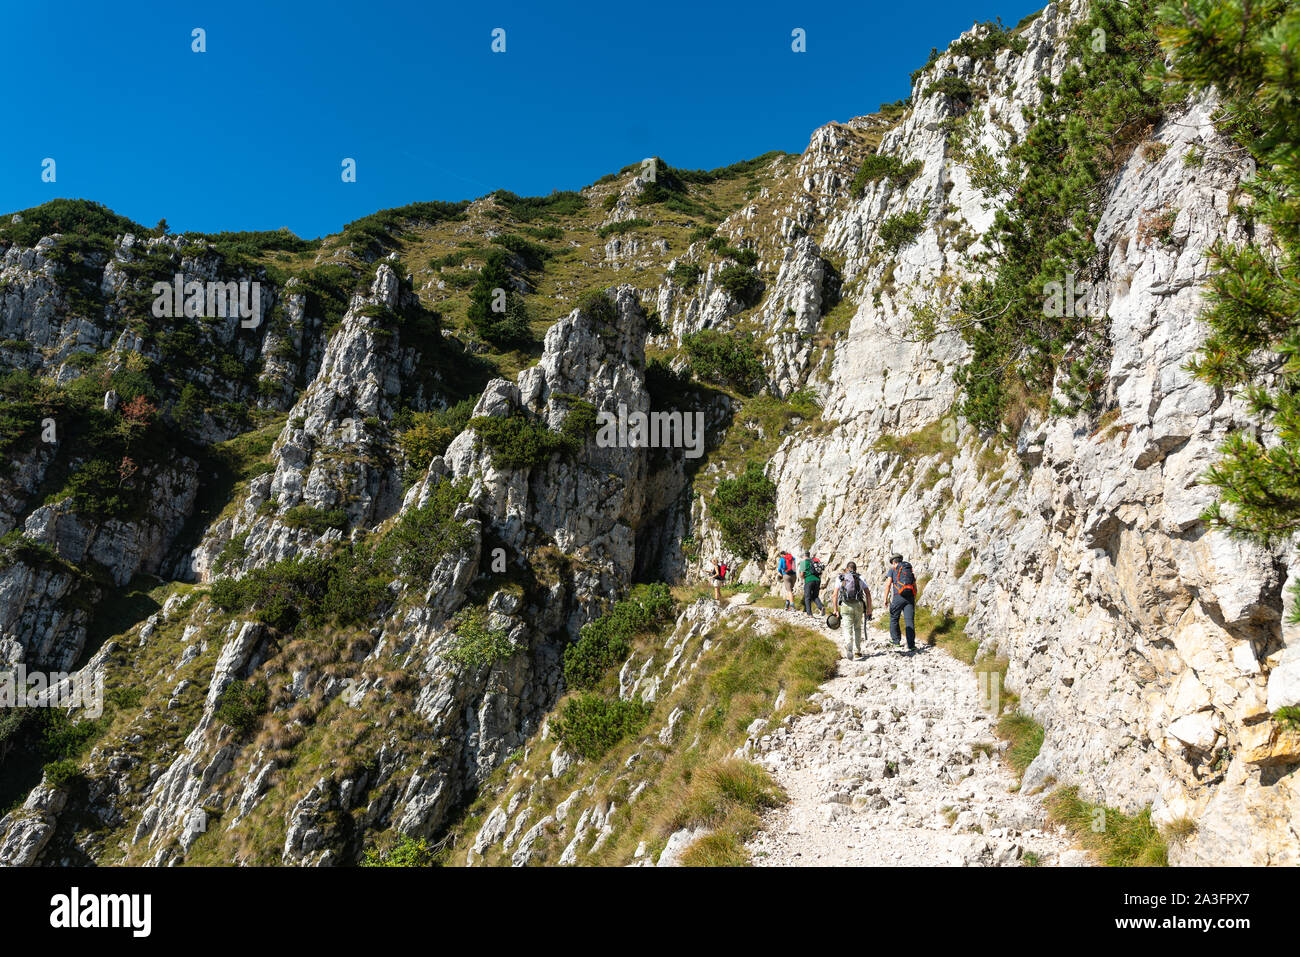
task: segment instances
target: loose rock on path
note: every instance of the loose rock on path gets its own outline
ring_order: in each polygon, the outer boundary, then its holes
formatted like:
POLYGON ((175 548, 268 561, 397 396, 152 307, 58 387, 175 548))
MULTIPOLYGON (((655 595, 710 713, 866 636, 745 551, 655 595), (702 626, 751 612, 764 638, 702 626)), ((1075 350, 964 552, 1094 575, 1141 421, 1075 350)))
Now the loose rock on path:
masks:
MULTIPOLYGON (((979 679, 970 666, 924 643, 909 657, 890 646, 887 634, 868 625, 865 658, 851 662, 841 657, 839 672, 813 696, 821 712, 790 718, 777 731, 750 738, 743 751, 770 771, 789 796, 789 802, 765 815, 762 830, 747 845, 757 866, 810 865, 1081 865, 1089 862, 1062 830, 1049 824, 1040 796, 1018 794, 1015 775, 1001 759, 993 712, 981 708, 979 679)), ((844 652, 843 630, 832 632, 819 620, 794 612, 756 608, 758 613, 823 632, 844 652)))

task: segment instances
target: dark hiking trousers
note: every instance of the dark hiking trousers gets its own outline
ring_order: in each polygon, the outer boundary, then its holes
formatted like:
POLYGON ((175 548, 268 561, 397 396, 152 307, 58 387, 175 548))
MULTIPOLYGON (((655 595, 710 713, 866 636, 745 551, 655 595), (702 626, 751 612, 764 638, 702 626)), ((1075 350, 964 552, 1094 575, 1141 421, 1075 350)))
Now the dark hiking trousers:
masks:
POLYGON ((821 581, 805 581, 804 586, 804 590, 803 605, 806 613, 811 614, 812 607, 815 605, 818 609, 820 613, 825 614, 825 606, 819 597, 821 581))
POLYGON ((897 646, 900 642, 900 634, 899 619, 901 614, 904 620, 907 644, 908 650, 915 650, 915 630, 914 623, 915 603, 913 599, 908 596, 895 596, 892 600, 889 608, 890 618, 890 633, 892 642, 897 646))

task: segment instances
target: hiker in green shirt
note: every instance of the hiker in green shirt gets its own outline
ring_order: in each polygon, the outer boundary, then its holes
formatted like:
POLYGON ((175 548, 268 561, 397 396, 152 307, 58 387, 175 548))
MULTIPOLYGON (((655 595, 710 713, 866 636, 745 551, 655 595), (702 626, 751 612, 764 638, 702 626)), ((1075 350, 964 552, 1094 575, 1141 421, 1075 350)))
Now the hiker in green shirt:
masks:
POLYGON ((812 615, 812 607, 816 605, 819 614, 825 614, 825 607, 819 596, 821 583, 821 576, 824 571, 824 564, 821 560, 811 556, 806 548, 801 554, 802 560, 799 567, 803 583, 803 606, 806 614, 812 615))

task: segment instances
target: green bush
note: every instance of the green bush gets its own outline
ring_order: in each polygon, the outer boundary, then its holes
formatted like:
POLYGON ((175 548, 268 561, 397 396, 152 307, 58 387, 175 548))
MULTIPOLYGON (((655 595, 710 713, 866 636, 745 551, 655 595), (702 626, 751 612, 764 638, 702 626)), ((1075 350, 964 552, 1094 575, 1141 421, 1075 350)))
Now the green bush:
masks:
MULTIPOLYGON (((977 25, 987 28, 983 35, 975 38, 963 37, 952 43, 948 51, 955 56, 967 56, 977 60, 991 60, 1003 49, 1009 49, 1016 53, 1024 52, 1027 42, 1024 37, 1015 33, 1013 29, 1005 27, 999 18, 993 21, 985 21, 977 25)), ((1017 23, 1018 28, 1031 20, 1038 14, 1034 13, 1017 23)))
POLYGON ((495 237, 490 241, 511 251, 521 258, 528 269, 539 269, 543 267, 544 263, 552 254, 549 249, 541 245, 514 234, 502 234, 495 237))
POLYGON ((225 259, 242 260, 252 260, 271 252, 306 252, 319 249, 322 243, 321 239, 303 240, 285 227, 277 230, 224 232, 208 234, 189 232, 183 234, 184 240, 208 244, 225 259))
POLYGON ((913 210, 889 217, 882 222, 879 231, 880 241, 891 251, 897 251, 913 242, 924 228, 924 211, 913 210))
POLYGON ((716 274, 716 282, 738 303, 744 308, 749 308, 756 304, 761 297, 764 288, 762 280, 748 269, 740 265, 727 265, 716 274))
POLYGON ((81 756, 104 729, 104 720, 79 719, 74 721, 63 709, 44 709, 42 716, 40 750, 43 755, 51 759, 74 759, 81 756))
POLYGON ((302 624, 313 627, 333 621, 346 625, 366 622, 388 595, 385 587, 388 576, 385 564, 363 545, 351 545, 328 556, 305 555, 287 559, 254 569, 242 578, 222 578, 213 583, 209 596, 216 606, 226 612, 251 614, 255 619, 280 631, 292 632, 302 624))
POLYGON ((444 656, 449 661, 464 669, 475 670, 510 657, 516 650, 505 629, 492 629, 487 626, 487 613, 483 608, 471 607, 461 611, 450 625, 457 637, 444 656))
POLYGON ((554 225, 549 225, 544 227, 522 227, 523 232, 536 238, 546 240, 558 240, 563 238, 564 234, 564 230, 560 226, 554 225))
POLYGON ((413 224, 436 224, 443 221, 463 218, 470 201, 447 202, 439 201, 415 202, 401 207, 381 210, 346 224, 343 229, 343 239, 358 247, 363 254, 373 255, 380 251, 395 248, 413 224))
POLYGON ((431 269, 438 270, 449 267, 452 268, 461 266, 474 250, 468 249, 458 249, 438 257, 431 258, 429 265, 431 269))
POLYGON ((412 413, 399 437, 400 445, 412 469, 422 471, 426 470, 434 457, 444 454, 451 441, 465 429, 469 422, 476 403, 476 399, 466 399, 443 410, 412 413))
POLYGON ((468 318, 479 335, 492 344, 502 348, 525 347, 533 341, 527 308, 522 298, 514 290, 507 253, 500 249, 488 252, 483 268, 471 288, 468 318), (504 307, 500 310, 493 308, 499 305, 504 307), (500 289, 505 296, 497 294, 500 289))
POLYGON ((751 269, 758 264, 758 254, 753 248, 739 248, 728 245, 722 245, 714 250, 721 256, 732 260, 738 265, 746 269, 751 269))
MULTIPOLYGON (((1219 498, 1202 516, 1213 527, 1267 541, 1289 541, 1300 526, 1300 296, 1300 52, 1300 7, 1280 0, 1245 4, 1190 0, 1186 3, 1165 3, 1160 10, 1160 31, 1178 96, 1212 90, 1222 100, 1217 122, 1239 151, 1254 158, 1256 175, 1240 187, 1251 201, 1238 204, 1237 211, 1258 225, 1245 243, 1218 243, 1209 253, 1203 321, 1211 332, 1187 368, 1218 392, 1244 396, 1253 420, 1249 428, 1231 433, 1204 480, 1218 490, 1219 498), (1263 435, 1275 436, 1277 441, 1261 441, 1263 435)), ((1291 621, 1300 621, 1299 603, 1291 621)))
POLYGON ((412 586, 426 586, 438 562, 446 555, 469 548, 473 540, 473 533, 466 522, 456 520, 454 516, 458 508, 468 501, 468 481, 442 480, 433 486, 424 505, 405 512, 384 538, 376 550, 377 561, 394 563, 399 574, 412 586))
POLYGON ((632 218, 625 220, 606 224, 601 226, 597 231, 600 238, 606 238, 611 235, 621 234, 638 229, 650 227, 654 224, 649 220, 641 218, 632 218))
POLYGON ((66 788, 74 785, 84 779, 81 769, 75 760, 69 759, 61 759, 45 765, 43 769, 45 780, 52 788, 66 788))
POLYGON ((578 641, 566 648, 564 654, 564 669, 566 685, 571 688, 590 688, 596 685, 609 669, 625 660, 631 649, 631 640, 637 633, 653 627, 670 619, 676 606, 666 583, 654 583, 635 587, 628 598, 615 604, 608 613, 582 627, 578 641))
POLYGON ((101 240, 109 244, 119 235, 131 233, 137 236, 147 236, 152 232, 145 227, 113 212, 101 204, 85 200, 55 199, 36 207, 20 210, 22 223, 12 223, 8 214, 0 223, 0 241, 8 241, 24 247, 34 246, 40 238, 57 233, 101 240))
POLYGON ((217 720, 231 727, 234 731, 237 737, 245 737, 258 727, 269 703, 269 691, 265 686, 237 679, 231 682, 219 695, 214 716, 217 720))
POLYGON ((505 190, 498 190, 492 195, 496 202, 505 207, 515 219, 526 222, 544 216, 572 216, 583 212, 587 206, 587 199, 578 191, 554 191, 546 197, 522 197, 505 190))
POLYGON ((594 290, 585 294, 579 299, 578 308, 581 313, 590 319, 609 326, 618 325, 618 315, 616 305, 605 290, 594 290))
POLYGON ((287 291, 304 296, 306 312, 309 316, 320 317, 327 329, 340 321, 349 304, 352 290, 357 284, 356 276, 348 267, 334 263, 325 263, 297 276, 299 283, 287 291))
POLYGON ((645 726, 652 710, 651 706, 639 700, 629 701, 608 699, 596 694, 585 694, 566 702, 553 726, 558 740, 567 748, 587 760, 597 760, 626 737, 636 734, 645 726))
POLYGON ((887 103, 881 103, 878 112, 887 119, 894 120, 901 116, 912 104, 910 97, 887 103))
POLYGON ((1107 181, 1162 114, 1161 90, 1146 79, 1163 57, 1153 29, 1153 0, 1096 0, 1064 42, 1072 59, 1055 85, 1044 81, 1044 96, 1023 139, 1011 148, 1011 168, 1021 174, 1012 186, 1016 199, 996 213, 987 241, 999 251, 993 271, 964 287, 958 312, 961 332, 971 347, 971 357, 955 375, 963 391, 962 413, 981 429, 1018 428, 1034 398, 1050 396, 1060 365, 1069 360, 1082 384, 1069 401, 1083 405, 1099 393, 1107 362, 1084 363, 1085 346, 1105 337, 1090 317, 1066 309, 1064 315, 1050 315, 1044 306, 1045 289, 1072 274, 1082 276, 1098 250, 1092 236, 1104 202, 1107 181), (1094 50, 1094 30, 1106 35, 1105 51, 1094 50))
POLYGON ((729 386, 744 394, 753 394, 765 381, 765 370, 752 335, 722 332, 714 329, 706 329, 684 337, 682 341, 695 375, 705 381, 729 386))
POLYGON ((282 517, 283 522, 291 528, 306 528, 318 537, 330 529, 346 529, 348 522, 347 511, 341 508, 329 509, 309 505, 304 503, 289 509, 282 517))
POLYGON ((859 196, 869 183, 884 179, 892 180, 901 188, 911 181, 921 171, 922 163, 917 159, 905 163, 893 154, 871 154, 864 159, 857 172, 850 188, 852 195, 859 196))
POLYGON ((581 449, 572 436, 551 431, 543 424, 522 412, 503 417, 480 416, 470 420, 469 426, 476 431, 489 450, 494 467, 501 469, 520 470, 545 465, 554 455, 564 453, 574 454, 581 449))
POLYGON ((412 838, 408 835, 402 835, 397 842, 384 851, 373 849, 368 850, 361 861, 361 867, 432 867, 436 861, 436 851, 425 840, 412 838))
POLYGON ((751 461, 742 473, 734 478, 721 480, 718 484, 710 510, 719 527, 724 545, 737 556, 761 560, 765 552, 765 530, 776 510, 776 486, 764 473, 763 465, 751 461))
POLYGON ((690 288, 696 285, 702 273, 701 267, 692 263, 677 263, 667 272, 673 281, 684 288, 690 288))
POLYGON ((963 103, 969 104, 975 94, 967 79, 953 75, 946 75, 925 88, 922 95, 928 97, 936 93, 963 103))

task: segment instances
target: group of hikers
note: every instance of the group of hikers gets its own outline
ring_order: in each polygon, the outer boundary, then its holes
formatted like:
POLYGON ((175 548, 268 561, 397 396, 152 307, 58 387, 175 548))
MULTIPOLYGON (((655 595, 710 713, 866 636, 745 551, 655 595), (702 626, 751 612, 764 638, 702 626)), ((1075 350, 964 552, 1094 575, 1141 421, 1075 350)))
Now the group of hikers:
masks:
MULTIPOLYGON (((826 624, 833 629, 845 626, 845 657, 851 660, 863 657, 865 622, 874 618, 871 589, 858 573, 855 562, 848 561, 835 579, 833 590, 828 593, 831 611, 826 624)), ((890 616, 890 639, 893 646, 900 648, 905 635, 907 655, 915 652, 915 613, 917 586, 914 570, 900 553, 891 555, 885 577, 886 585, 884 601, 890 616)), ((803 585, 802 611, 811 618, 815 606, 819 615, 826 614, 826 605, 821 599, 825 564, 804 548, 798 561, 790 551, 779 551, 776 557, 777 575, 787 611, 797 610, 795 590, 799 580, 803 585)), ((720 560, 713 565, 711 580, 716 601, 722 602, 721 590, 730 568, 720 560)))

